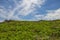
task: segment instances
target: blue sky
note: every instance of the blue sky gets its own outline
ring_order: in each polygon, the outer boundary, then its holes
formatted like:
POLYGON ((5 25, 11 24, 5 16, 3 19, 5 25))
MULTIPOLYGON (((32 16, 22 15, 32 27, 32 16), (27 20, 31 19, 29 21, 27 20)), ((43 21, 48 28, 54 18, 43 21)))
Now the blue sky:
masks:
POLYGON ((60 19, 60 0, 0 0, 0 20, 1 22, 5 20, 23 20, 32 21, 45 20, 53 20, 60 19))

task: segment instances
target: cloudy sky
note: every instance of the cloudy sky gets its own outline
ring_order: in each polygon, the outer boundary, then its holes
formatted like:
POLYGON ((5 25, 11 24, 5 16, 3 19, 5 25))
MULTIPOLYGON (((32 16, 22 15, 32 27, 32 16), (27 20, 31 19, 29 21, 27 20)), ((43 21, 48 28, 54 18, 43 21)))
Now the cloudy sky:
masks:
POLYGON ((5 20, 23 20, 32 21, 45 20, 53 20, 60 19, 60 0, 0 0, 0 22, 4 21, 5 20))

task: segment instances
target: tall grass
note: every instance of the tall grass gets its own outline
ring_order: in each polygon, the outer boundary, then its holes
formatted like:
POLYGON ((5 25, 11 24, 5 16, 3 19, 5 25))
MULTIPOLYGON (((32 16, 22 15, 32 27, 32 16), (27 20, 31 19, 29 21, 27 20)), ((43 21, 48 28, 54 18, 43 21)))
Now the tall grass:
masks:
POLYGON ((0 40, 60 40, 60 20, 56 20, 52 21, 35 21, 37 22, 33 21, 6 21, 2 23, 0 23, 0 40))

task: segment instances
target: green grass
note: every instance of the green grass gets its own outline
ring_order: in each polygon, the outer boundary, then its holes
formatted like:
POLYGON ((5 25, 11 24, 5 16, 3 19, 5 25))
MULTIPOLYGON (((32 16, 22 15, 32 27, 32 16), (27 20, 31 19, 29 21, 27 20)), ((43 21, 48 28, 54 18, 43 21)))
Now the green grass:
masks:
POLYGON ((0 24, 0 40, 60 40, 60 20, 56 20, 52 21, 35 21, 37 22, 33 21, 12 21, 6 22, 8 21, 1 23, 0 24))

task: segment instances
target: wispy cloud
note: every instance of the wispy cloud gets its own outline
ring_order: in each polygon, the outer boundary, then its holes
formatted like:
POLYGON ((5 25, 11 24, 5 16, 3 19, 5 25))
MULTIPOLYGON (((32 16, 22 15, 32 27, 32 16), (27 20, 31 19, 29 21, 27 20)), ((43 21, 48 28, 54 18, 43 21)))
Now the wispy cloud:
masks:
MULTIPOLYGON (((5 5, 3 6, 0 5, 0 20, 1 22, 5 20, 26 20, 31 21, 44 20, 51 20, 60 19, 60 8, 55 10, 49 10, 45 11, 48 12, 44 15, 42 12, 43 15, 42 16, 39 12, 39 14, 35 13, 35 9, 36 10, 38 9, 35 7, 41 8, 41 7, 44 3, 46 0, 18 0, 20 1, 14 0, 7 0, 9 1, 13 1, 14 5, 13 3, 14 7, 12 5, 11 7, 11 3, 9 7, 8 5, 8 10, 5 6, 4 8, 5 5), (34 15, 32 17, 34 18, 28 19, 24 19, 18 16, 24 16, 24 17, 29 15, 30 14, 34 15), (1 20, 1 18, 2 18, 2 19, 1 20)), ((9 3, 9 2, 8 1, 8 3, 9 3)), ((6 3, 6 5, 7 5, 7 4, 6 3)))
MULTIPOLYGON (((36 6, 38 7, 41 8, 41 6, 45 2, 45 0, 21 0, 18 3, 17 0, 13 0, 14 3, 15 5, 15 7, 13 9, 11 9, 12 8, 12 6, 8 6, 10 8, 7 10, 7 9, 5 9, 5 7, 2 6, 3 8, 0 7, 0 17, 5 18, 6 20, 9 20, 13 18, 13 19, 16 19, 19 20, 20 18, 18 17, 18 15, 26 16, 29 15, 30 13, 32 14, 34 10, 35 11, 37 9, 35 8, 36 6), (16 13, 17 15, 14 15, 16 11, 18 12, 16 13), (18 11, 17 10, 18 10, 18 11), (31 13, 32 12, 32 13, 31 13)), ((10 1, 10 0, 7 0, 10 1)), ((6 4, 7 5, 7 4, 6 4)))
POLYGON ((16 9, 17 8, 16 10, 18 10, 18 13, 18 15, 22 15, 25 16, 29 14, 35 10, 37 9, 35 8, 36 6, 41 7, 42 3, 43 5, 44 0, 22 0, 22 3, 18 5, 17 5, 16 9), (17 9, 21 8, 23 9, 21 9, 19 10, 17 9), (23 7, 24 8, 22 8, 22 7, 23 7))
POLYGON ((5 18, 6 18, 7 14, 6 15, 7 12, 3 6, 0 6, 0 17, 5 18))

